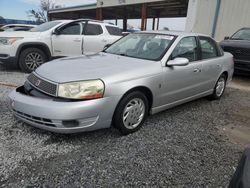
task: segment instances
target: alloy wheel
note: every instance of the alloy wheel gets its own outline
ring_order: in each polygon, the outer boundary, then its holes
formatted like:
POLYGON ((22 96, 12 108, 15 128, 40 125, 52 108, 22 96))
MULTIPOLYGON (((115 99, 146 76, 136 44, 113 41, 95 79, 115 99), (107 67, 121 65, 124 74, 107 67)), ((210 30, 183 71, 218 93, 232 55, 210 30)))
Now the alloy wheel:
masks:
POLYGON ((25 58, 25 63, 30 70, 34 70, 42 64, 44 63, 44 61, 42 55, 36 52, 32 52, 28 54, 27 54, 25 58))

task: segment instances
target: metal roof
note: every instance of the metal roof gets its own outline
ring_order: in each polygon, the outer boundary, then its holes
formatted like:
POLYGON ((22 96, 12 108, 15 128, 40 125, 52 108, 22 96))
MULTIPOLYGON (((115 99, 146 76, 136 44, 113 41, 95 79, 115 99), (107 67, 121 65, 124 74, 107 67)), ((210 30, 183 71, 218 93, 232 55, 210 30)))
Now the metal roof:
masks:
MULTIPOLYGON (((156 1, 150 1, 147 5, 147 18, 151 18, 158 17, 162 18, 171 17, 186 17, 187 14, 188 0, 158 0, 156 1)), ((131 4, 124 3, 118 6, 113 6, 110 2, 110 6, 101 7, 102 11, 103 19, 109 20, 116 19, 122 19, 126 17, 126 19, 137 19, 141 18, 141 12, 143 3, 131 4)), ((96 3, 94 4, 61 8, 50 10, 49 13, 50 18, 57 19, 64 19, 71 18, 69 19, 88 18, 92 19, 96 17, 96 11, 99 7, 96 3)))
POLYGON ((59 8, 49 10, 49 13, 67 12, 76 11, 84 10, 95 9, 97 8, 97 4, 96 3, 92 3, 92 4, 81 5, 69 7, 59 8))

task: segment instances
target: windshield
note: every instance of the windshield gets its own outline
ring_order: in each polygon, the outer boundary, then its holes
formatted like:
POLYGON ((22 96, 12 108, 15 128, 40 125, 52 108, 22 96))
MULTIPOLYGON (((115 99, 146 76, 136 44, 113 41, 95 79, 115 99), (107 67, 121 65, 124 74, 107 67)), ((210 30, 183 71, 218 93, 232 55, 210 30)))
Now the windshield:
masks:
POLYGON ((51 22, 47 22, 40 25, 36 27, 31 29, 30 31, 33 32, 41 32, 46 31, 61 23, 62 22, 57 21, 53 21, 51 22))
POLYGON ((159 60, 164 54, 169 47, 171 43, 171 42, 176 37, 169 35, 156 34, 146 33, 139 33, 135 34, 131 34, 126 36, 115 43, 103 52, 114 54, 125 56, 151 60, 159 60))
POLYGON ((231 39, 246 40, 250 40, 250 29, 242 29, 240 30, 234 34, 231 38, 231 39))

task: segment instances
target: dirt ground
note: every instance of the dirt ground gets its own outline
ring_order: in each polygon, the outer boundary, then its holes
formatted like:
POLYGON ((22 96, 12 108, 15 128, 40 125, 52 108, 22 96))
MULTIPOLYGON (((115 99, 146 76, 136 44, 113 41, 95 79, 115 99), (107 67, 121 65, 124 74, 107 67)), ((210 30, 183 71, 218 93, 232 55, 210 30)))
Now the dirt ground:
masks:
POLYGON ((188 187, 192 188, 205 187, 227 187, 235 170, 244 149, 250 146, 250 77, 235 77, 226 90, 224 96, 219 100, 212 101, 206 98, 202 98, 173 108, 149 117, 139 132, 126 136, 120 136, 115 128, 73 135, 59 135, 33 128, 15 119, 8 107, 8 94, 15 86, 22 85, 28 75, 15 70, 11 71, 0 68, 0 187, 104 187, 188 187))
MULTIPOLYGON (((250 107, 246 105, 243 104, 237 111, 234 111, 231 118, 234 120, 234 124, 228 124, 228 126, 222 129, 222 133, 223 132, 227 135, 231 142, 232 142, 242 148, 250 147, 250 107)), ((250 75, 249 77, 245 77, 235 76, 233 80, 229 85, 229 87, 247 92, 249 96, 248 100, 250 100, 250 75)))

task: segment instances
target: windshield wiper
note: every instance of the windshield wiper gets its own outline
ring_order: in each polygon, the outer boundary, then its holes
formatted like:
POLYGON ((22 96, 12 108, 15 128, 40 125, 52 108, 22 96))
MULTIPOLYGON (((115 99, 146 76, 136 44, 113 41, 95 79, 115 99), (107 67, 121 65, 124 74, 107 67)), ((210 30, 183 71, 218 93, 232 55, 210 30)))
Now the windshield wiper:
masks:
POLYGON ((238 38, 229 38, 232 40, 244 40, 246 39, 238 38))
POLYGON ((115 54, 117 55, 124 56, 128 56, 128 55, 124 53, 119 53, 121 54, 115 54))

